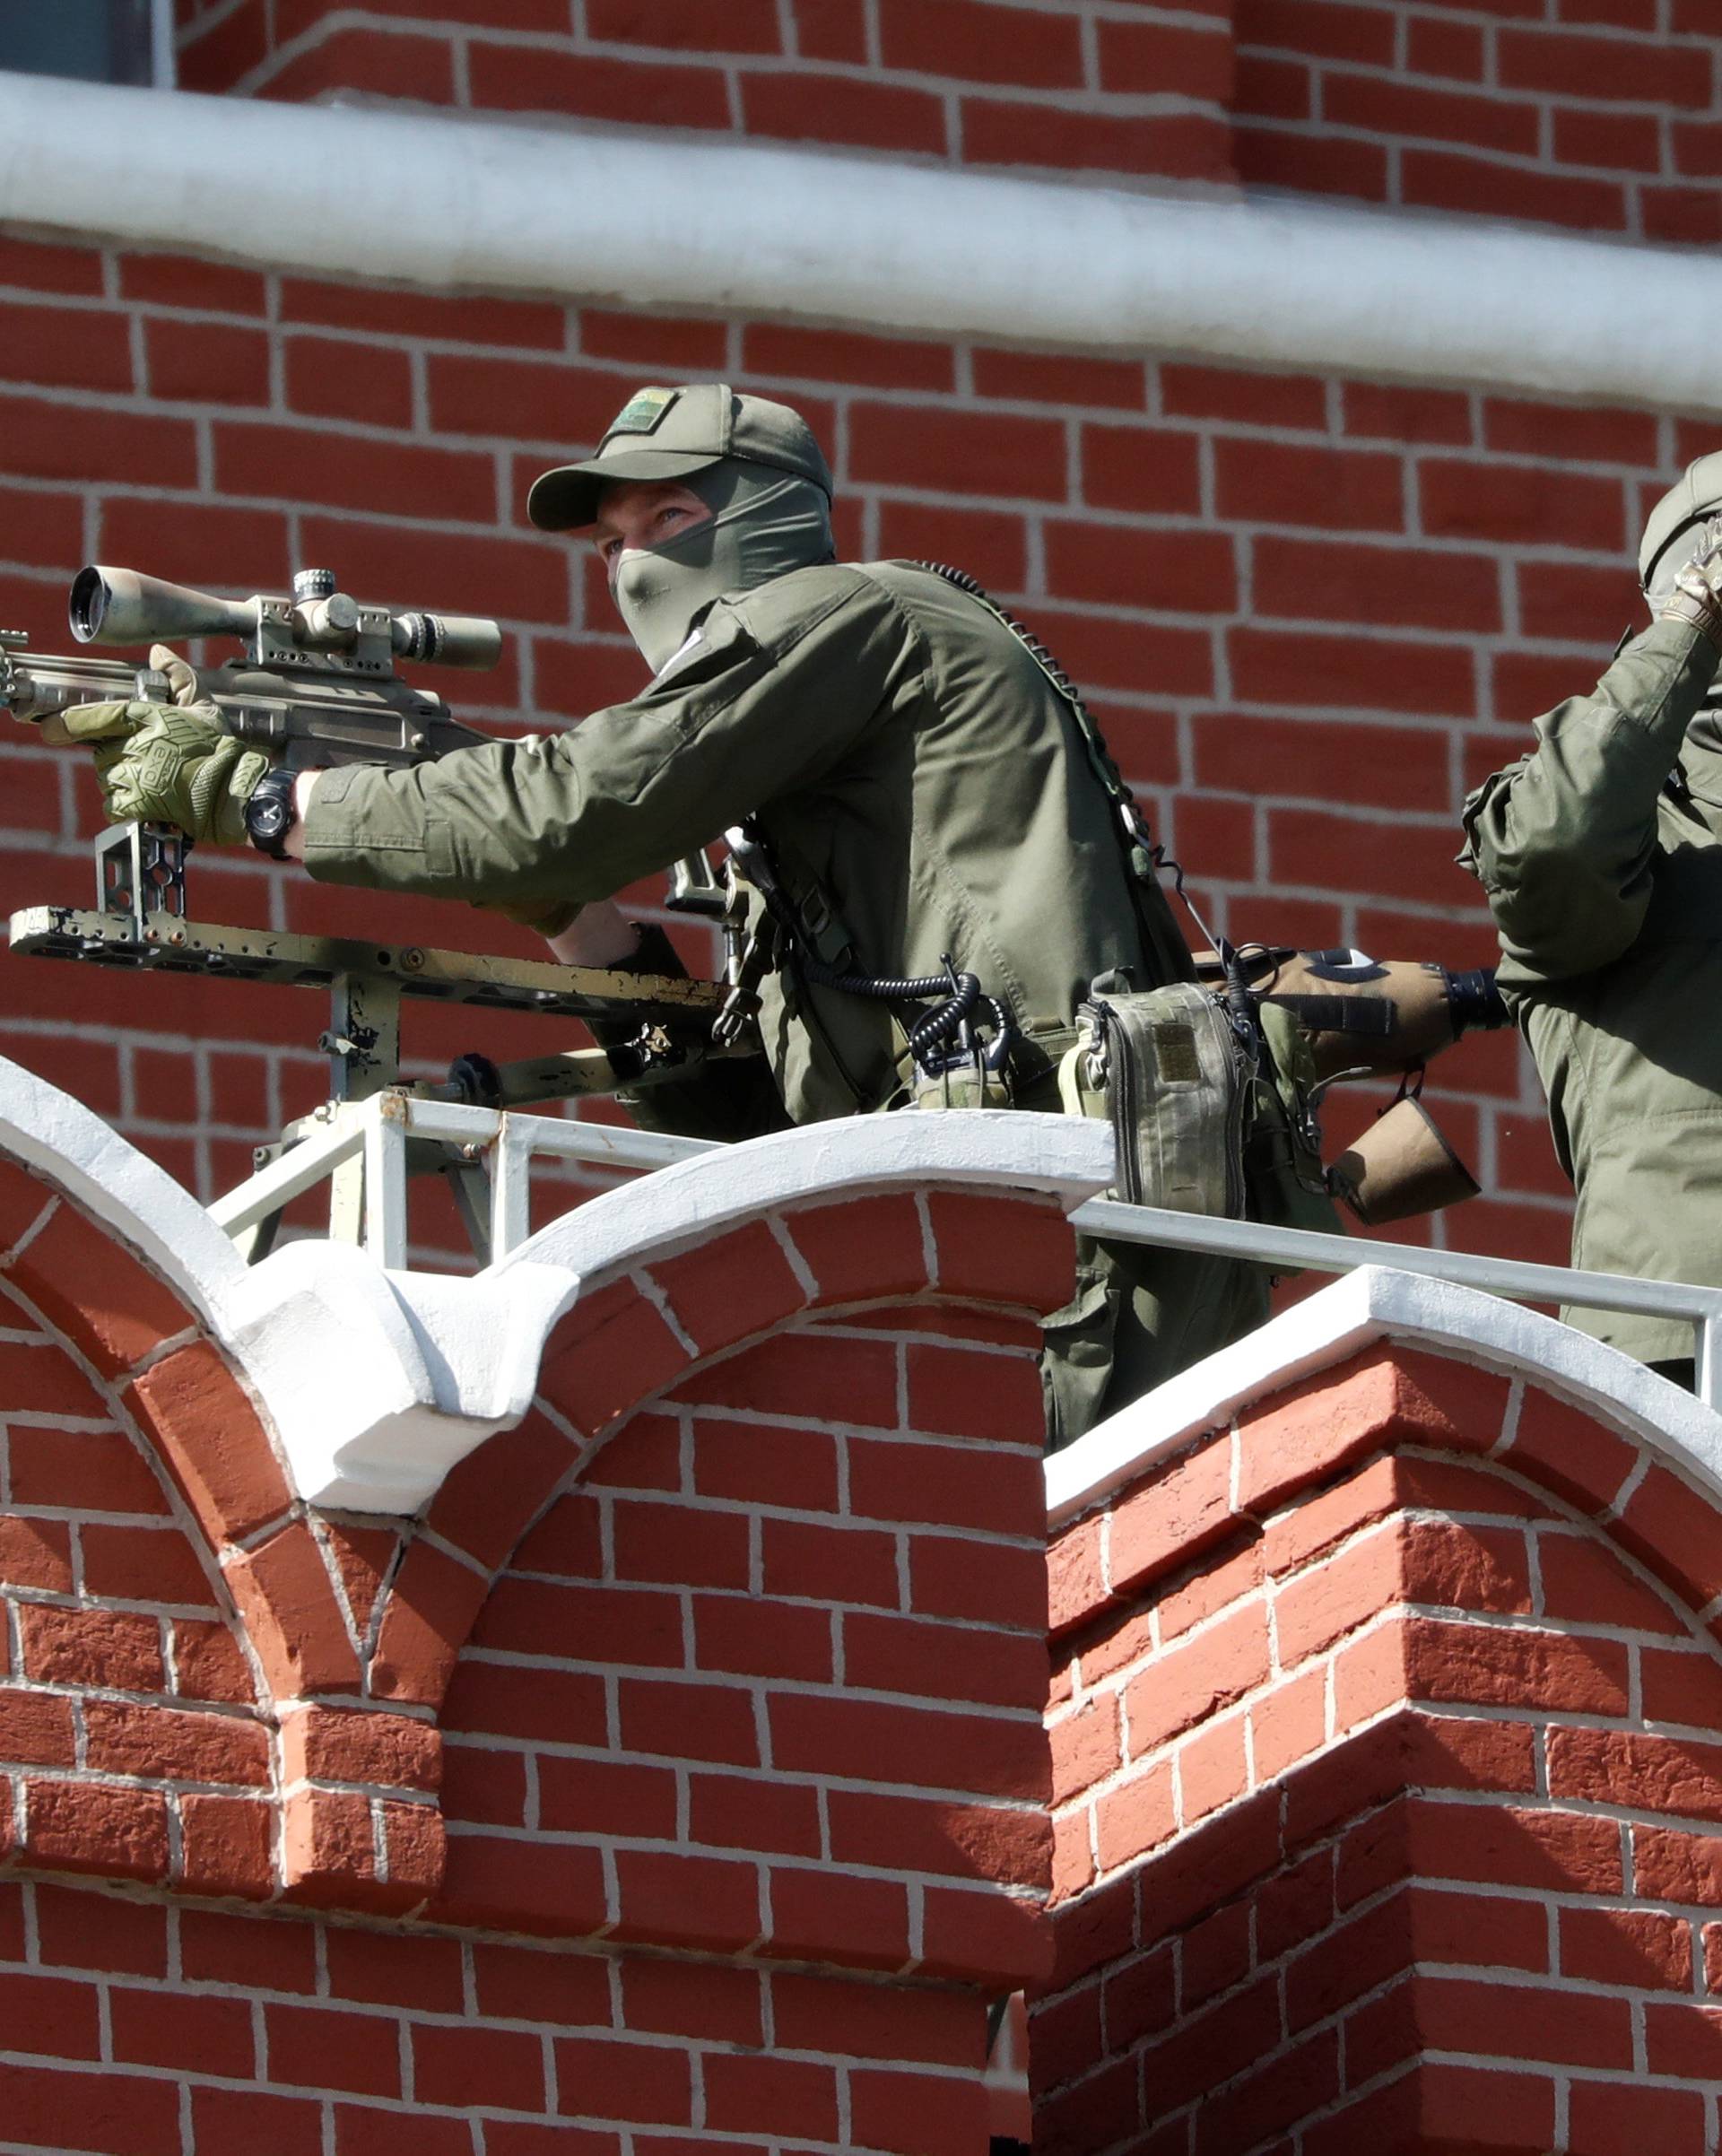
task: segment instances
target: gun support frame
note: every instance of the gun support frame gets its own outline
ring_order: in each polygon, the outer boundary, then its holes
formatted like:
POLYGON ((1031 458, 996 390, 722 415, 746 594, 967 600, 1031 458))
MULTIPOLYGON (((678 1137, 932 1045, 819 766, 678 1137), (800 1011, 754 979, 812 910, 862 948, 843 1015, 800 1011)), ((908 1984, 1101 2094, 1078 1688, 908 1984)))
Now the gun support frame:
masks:
POLYGON ((98 909, 128 922, 134 934, 142 938, 155 916, 183 921, 187 913, 186 860, 192 842, 172 826, 132 822, 109 826, 92 841, 98 909))
MULTIPOLYGON (((278 1144, 257 1149, 259 1173, 273 1174, 293 1150, 364 1115, 380 1094, 406 1098, 399 1068, 401 1013, 404 998, 457 1003, 570 1019, 628 1019, 648 1027, 708 1028, 724 1001, 718 984, 454 952, 190 922, 163 904, 140 915, 132 899, 147 887, 132 865, 148 861, 148 827, 125 826, 110 840, 127 884, 124 907, 113 902, 96 911, 42 907, 13 915, 9 937, 13 952, 131 969, 324 988, 331 996, 330 1024, 318 1041, 330 1064, 330 1096, 324 1107, 286 1126, 278 1144)), ((396 1204, 378 1177, 384 1138, 335 1161, 331 1178, 331 1237, 395 1248, 404 1235, 404 1223, 372 1220, 376 1206, 396 1204)), ((510 1101, 604 1091, 652 1080, 654 1071, 617 1073, 603 1051, 595 1049, 502 1066, 510 1101)), ((493 1208, 486 1167, 457 1147, 415 1141, 409 1165, 447 1173, 483 1261, 493 1208)), ((269 1214, 248 1220, 234 1238, 253 1260, 265 1254, 283 1206, 300 1186, 290 1176, 288 1193, 269 1214)), ((448 1089, 425 1087, 427 1100, 448 1089)))

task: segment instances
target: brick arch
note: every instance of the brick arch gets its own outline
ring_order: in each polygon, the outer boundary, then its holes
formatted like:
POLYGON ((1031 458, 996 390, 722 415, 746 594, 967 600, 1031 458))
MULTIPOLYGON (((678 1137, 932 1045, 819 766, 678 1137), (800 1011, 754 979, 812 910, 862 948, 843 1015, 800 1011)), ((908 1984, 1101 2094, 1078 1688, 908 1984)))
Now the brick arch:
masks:
MULTIPOLYGON (((29 1863, 172 1884, 182 1891, 396 1908, 422 1902, 440 1874, 440 1825, 426 1798, 438 1771, 434 1734, 386 1713, 349 1712, 361 1689, 357 1616, 363 1614, 353 1554, 368 1536, 311 1517, 293 1495, 265 1422, 204 1320, 115 1231, 43 1178, 0 1162, 0 1291, 14 1341, 0 1380, 24 1388, 1 1403, 33 1427, 37 1391, 74 1404, 57 1500, 34 1528, 8 1526, 38 1547, 22 1556, 27 1589, 58 1599, 32 1604, 42 1659, 15 1673, 23 1715, 82 1724, 88 1777, 63 1784, 26 1778, 24 1834, 15 1854, 29 1863), (81 1526, 72 1545, 67 1515, 111 1511, 81 1526), (92 1686, 126 1695, 122 1701, 85 1700, 92 1686), (69 1634, 50 1653, 48 1630, 69 1634)), ((47 1734, 32 1766, 64 1764, 47 1734)))
POLYGON ((1149 2134, 1240 2156, 1296 2134, 1309 2156, 1352 2148, 1539 2151, 1553 2146, 1700 2145, 1715 2039, 1700 2003, 1722 1882, 1712 1823, 1722 1817, 1722 1559, 1717 1502, 1696 1465, 1524 1378, 1389 1342, 1263 1401, 1143 1476, 1055 1543, 1055 1917, 1068 1969, 1033 2010, 1036 2149, 1097 2155, 1149 2134))
POLYGON ((286 1573, 305 1570, 283 1560, 294 1544, 265 1534, 295 1508, 287 1477, 258 1411, 199 1315, 112 1230, 48 1182, 13 1163, 0 1163, 0 1275, 10 1292, 67 1342, 120 1400, 190 1512, 243 1613, 272 1691, 285 1694, 356 1677, 356 1659, 328 1645, 310 1647, 298 1621, 307 1597, 300 1583, 293 1609, 283 1605, 286 1573))
POLYGON ((4 1181, 10 1237, 24 1211, 42 1231, 0 1274, 0 1424, 8 1502, 0 1517, 0 1594, 19 1655, 0 1686, 0 1776, 5 1782, 4 1853, 14 1865, 170 1886, 183 1892, 261 1896, 273 1891, 275 1786, 266 1698, 219 1569, 135 1414, 123 1362, 158 1321, 178 1330, 153 1282, 137 1282, 61 1208, 44 1187, 24 1191, 22 1178, 4 1181))
POLYGON ((372 1689, 439 1708, 448 1763, 449 1875, 432 1912, 442 1919, 705 1952, 739 1951, 1013 1985, 1045 1958, 1045 1581, 1038 1316, 1067 1298, 1074 1250, 1067 1221, 1050 1200, 933 1192, 796 1206, 591 1288, 550 1340, 539 1409, 456 1470, 399 1567, 379 1624, 372 1689), (688 1746, 689 1816, 665 1800, 688 1746), (781 1723, 770 1760, 750 1734, 762 1714, 781 1723), (615 1732, 593 1709, 608 1687, 618 1700, 615 1732), (822 1804, 831 1845, 807 1841, 822 1804), (830 1650, 839 1630, 850 1643, 841 1669, 830 1650))
POLYGON ((996 1196, 936 1189, 788 1206, 629 1272, 589 1282, 544 1344, 539 1395, 524 1422, 491 1439, 452 1468, 392 1578, 368 1675, 372 1695, 435 1708, 498 1569, 562 1485, 583 1475, 630 1413, 693 1368, 792 1326, 843 1309, 909 1301, 946 1312, 952 1331, 961 1329, 955 1305, 1038 1317, 1067 1298, 1074 1256, 1070 1230, 1057 1203, 1025 1193, 996 1196))

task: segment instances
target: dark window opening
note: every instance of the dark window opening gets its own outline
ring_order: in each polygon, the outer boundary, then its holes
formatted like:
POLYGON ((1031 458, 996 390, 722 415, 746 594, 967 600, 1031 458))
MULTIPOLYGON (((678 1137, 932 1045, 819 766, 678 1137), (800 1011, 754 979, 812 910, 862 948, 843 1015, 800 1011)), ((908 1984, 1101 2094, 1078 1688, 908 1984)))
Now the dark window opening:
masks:
POLYGON ((155 32, 156 0, 0 0, 0 70, 148 87, 158 81, 158 45, 155 32))

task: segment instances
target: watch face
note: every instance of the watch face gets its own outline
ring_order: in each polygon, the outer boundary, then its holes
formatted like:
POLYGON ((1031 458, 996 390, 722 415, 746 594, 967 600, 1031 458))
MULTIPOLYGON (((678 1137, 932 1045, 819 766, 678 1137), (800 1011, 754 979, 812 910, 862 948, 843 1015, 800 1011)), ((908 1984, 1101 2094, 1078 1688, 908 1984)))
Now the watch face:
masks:
POLYGON ((272 791, 269 795, 250 804, 248 822, 252 830, 258 837, 267 839, 278 839, 285 834, 290 823, 289 804, 278 794, 272 791))

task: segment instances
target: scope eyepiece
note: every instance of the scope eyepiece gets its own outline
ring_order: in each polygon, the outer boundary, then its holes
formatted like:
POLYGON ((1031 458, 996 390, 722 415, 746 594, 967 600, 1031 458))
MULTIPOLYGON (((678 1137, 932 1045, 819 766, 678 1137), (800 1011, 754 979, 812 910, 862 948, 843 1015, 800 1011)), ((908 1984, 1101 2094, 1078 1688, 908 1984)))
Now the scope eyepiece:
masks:
POLYGON ((404 611, 393 616, 391 639, 396 655, 406 660, 458 668, 484 669, 496 665, 501 656, 502 640, 499 623, 490 619, 404 611))

